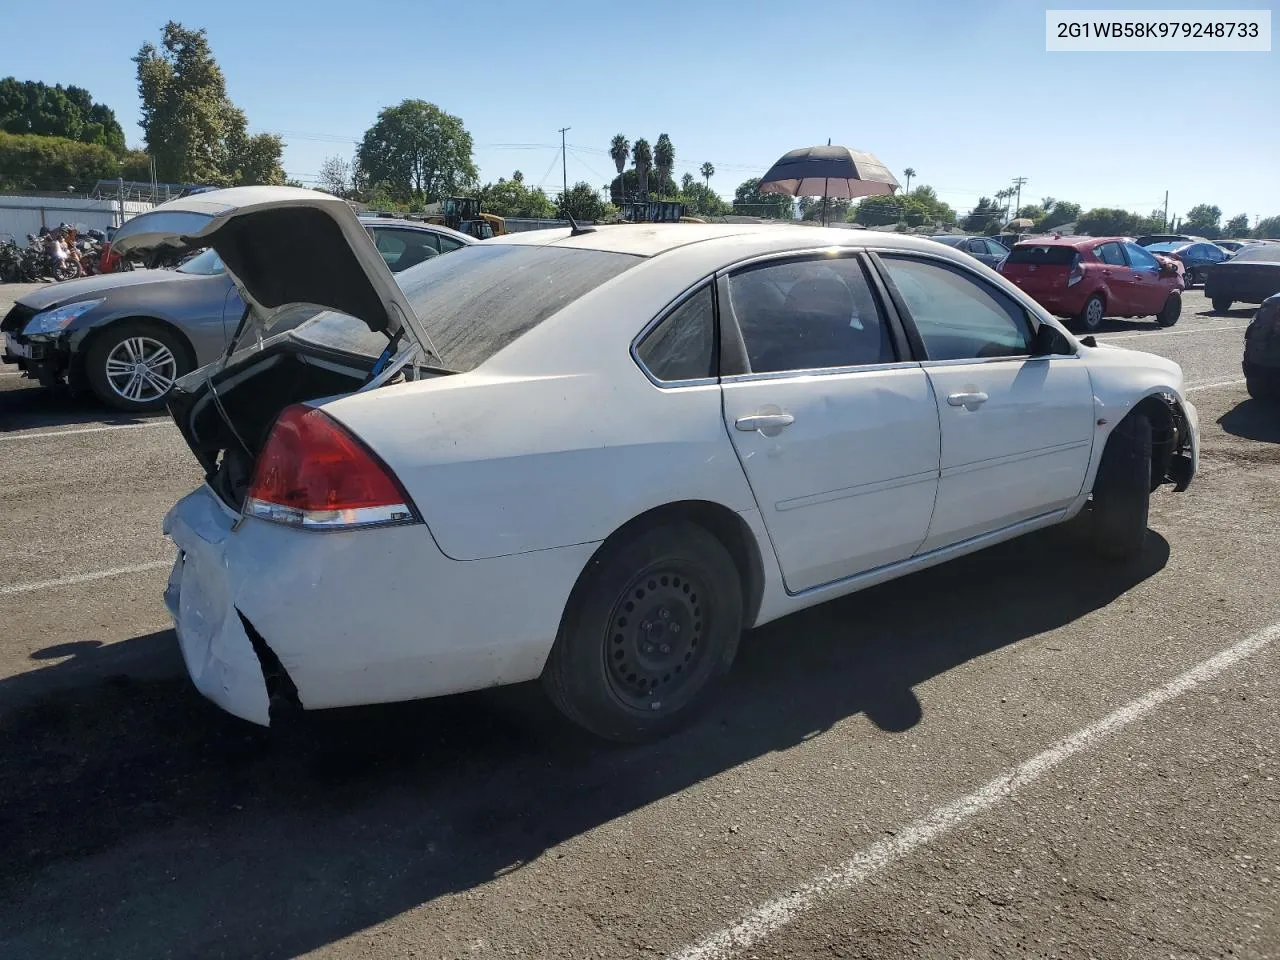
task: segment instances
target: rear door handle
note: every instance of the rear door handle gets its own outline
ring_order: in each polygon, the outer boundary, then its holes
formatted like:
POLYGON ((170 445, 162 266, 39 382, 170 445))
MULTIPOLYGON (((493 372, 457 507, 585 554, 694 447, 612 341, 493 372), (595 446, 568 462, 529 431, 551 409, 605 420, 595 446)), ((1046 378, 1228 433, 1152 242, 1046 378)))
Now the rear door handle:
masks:
POLYGON ((748 432, 758 431, 764 436, 775 436, 784 428, 794 423, 794 416, 787 413, 761 413, 738 418, 735 422, 735 426, 739 431, 748 432))
POLYGON ((948 395, 947 400, 949 405, 957 407, 962 406, 971 409, 976 407, 986 402, 989 398, 988 394, 984 392, 961 392, 948 395))

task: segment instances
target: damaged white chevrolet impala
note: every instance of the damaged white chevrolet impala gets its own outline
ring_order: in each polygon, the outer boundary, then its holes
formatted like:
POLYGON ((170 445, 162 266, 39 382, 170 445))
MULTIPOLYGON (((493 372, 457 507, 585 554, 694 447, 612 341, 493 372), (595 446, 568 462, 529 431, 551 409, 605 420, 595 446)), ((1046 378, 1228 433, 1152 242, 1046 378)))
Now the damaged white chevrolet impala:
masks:
POLYGON ((1078 515, 1103 554, 1124 560, 1143 550, 1150 494, 1164 483, 1184 490, 1197 469, 1198 425, 1177 364, 1155 356, 1077 341, 1031 299, 973 259, 927 240, 787 225, 620 225, 524 233, 474 245, 392 276, 347 204, 326 195, 286 188, 236 188, 179 199, 121 227, 115 246, 213 246, 232 273, 248 308, 226 357, 179 380, 169 410, 206 472, 206 483, 173 507, 164 524, 178 551, 166 597, 195 687, 231 713, 264 725, 281 711, 422 698, 539 678, 569 718, 602 736, 627 741, 661 735, 685 721, 732 663, 742 629, 1078 515))

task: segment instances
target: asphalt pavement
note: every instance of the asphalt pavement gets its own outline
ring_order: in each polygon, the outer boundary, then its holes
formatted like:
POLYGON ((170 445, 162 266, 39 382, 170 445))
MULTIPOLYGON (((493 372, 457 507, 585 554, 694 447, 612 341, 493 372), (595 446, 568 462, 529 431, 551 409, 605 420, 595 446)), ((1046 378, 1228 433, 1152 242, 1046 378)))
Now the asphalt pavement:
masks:
POLYGON ((1275 588, 1280 522, 1280 415, 1246 398, 1239 366, 1248 309, 1217 317, 1196 290, 1174 328, 1113 321, 1099 337, 1181 362, 1205 433, 1200 476, 1186 493, 1155 496, 1147 555, 1124 571, 1099 566, 1066 532, 1048 531, 804 612, 749 634, 723 696, 695 727, 659 744, 627 749, 600 745, 562 723, 532 685, 432 701, 316 714, 285 738, 237 721, 200 699, 186 678, 160 597, 172 551, 158 529, 163 512, 201 477, 175 429, 162 417, 134 418, 48 393, 0 367, 0 930, 0 957, 641 957, 728 958, 1075 957, 1280 958, 1280 593, 1275 588))

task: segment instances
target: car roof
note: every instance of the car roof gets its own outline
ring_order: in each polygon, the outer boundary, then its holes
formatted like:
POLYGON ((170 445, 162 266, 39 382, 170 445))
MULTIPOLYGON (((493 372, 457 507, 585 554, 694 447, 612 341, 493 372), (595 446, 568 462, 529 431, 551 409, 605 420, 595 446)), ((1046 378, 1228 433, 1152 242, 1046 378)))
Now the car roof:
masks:
POLYGON ((384 217, 360 216, 359 220, 362 225, 406 228, 420 230, 450 237, 464 243, 472 243, 477 242, 474 238, 464 233, 442 225, 426 223, 397 217, 384 217))
POLYGON ((652 257, 696 243, 732 238, 751 237, 776 240, 776 249, 800 249, 825 246, 844 246, 896 248, 929 252, 937 249, 935 242, 926 237, 775 222, 771 223, 696 224, 686 223, 658 224, 623 224, 603 225, 575 236, 570 229, 562 228, 521 232, 479 241, 484 244, 538 245, 620 253, 644 257, 652 257))
POLYGON ((1059 246, 1080 249, 1107 242, 1127 243, 1132 242, 1132 238, 1120 236, 1058 236, 1051 235, 1024 238, 1016 243, 1014 247, 1029 246, 1059 246))

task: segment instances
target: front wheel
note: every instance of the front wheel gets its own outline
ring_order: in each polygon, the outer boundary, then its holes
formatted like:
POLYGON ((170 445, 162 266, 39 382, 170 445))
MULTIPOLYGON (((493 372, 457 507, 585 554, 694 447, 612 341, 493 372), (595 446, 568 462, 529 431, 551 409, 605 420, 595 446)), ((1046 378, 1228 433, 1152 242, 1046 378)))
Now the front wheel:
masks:
POLYGON ((79 264, 72 260, 68 260, 55 263, 53 270, 53 276, 56 281, 64 281, 77 278, 81 273, 81 269, 79 264))
POLYGON ((1233 303, 1231 299, 1222 296, 1218 296, 1213 298, 1211 302, 1214 311, 1218 313, 1225 313, 1229 311, 1233 303))
POLYGON ((1122 420, 1108 438, 1093 486, 1089 518, 1091 538, 1098 552, 1110 559, 1120 561, 1132 560, 1141 554, 1146 542, 1151 486, 1152 430, 1150 421, 1143 415, 1134 413, 1122 420))
POLYGON ((1166 328, 1174 325, 1179 318, 1181 309, 1181 296, 1175 292, 1170 294, 1162 308, 1155 318, 1158 325, 1166 328))
POLYGON ((1100 295, 1094 294, 1087 300, 1077 319, 1080 326, 1087 332, 1095 332, 1101 328, 1104 319, 1105 309, 1104 301, 1100 295))
POLYGON ((603 549, 575 590, 541 679, 550 698, 569 719, 604 739, 634 743, 666 735, 685 723, 707 699, 711 687, 733 662, 742 628, 743 604, 739 572, 725 547, 704 528, 684 521, 651 527, 603 549))
POLYGON ((1189 268, 1185 271, 1184 282, 1184 289, 1191 289, 1198 281, 1198 275, 1194 268, 1189 268))
POLYGON ((191 368, 185 349, 174 332, 160 324, 143 321, 126 321, 111 326, 97 336, 90 346, 85 359, 87 380, 96 395, 107 404, 125 411, 137 412, 160 409, 173 382, 191 368))

